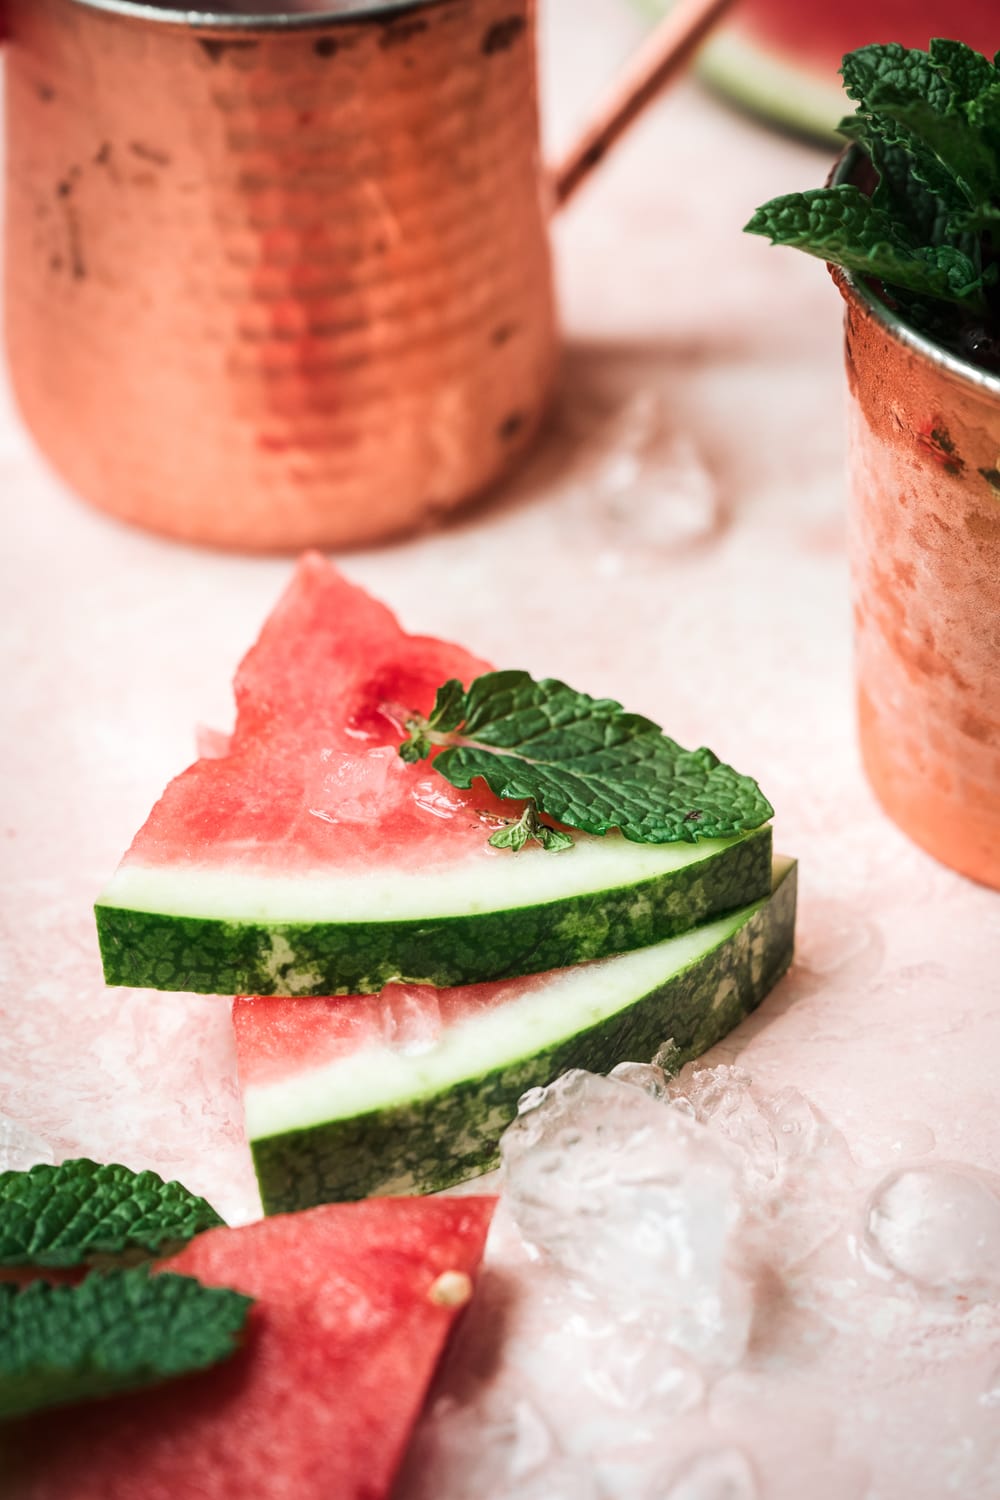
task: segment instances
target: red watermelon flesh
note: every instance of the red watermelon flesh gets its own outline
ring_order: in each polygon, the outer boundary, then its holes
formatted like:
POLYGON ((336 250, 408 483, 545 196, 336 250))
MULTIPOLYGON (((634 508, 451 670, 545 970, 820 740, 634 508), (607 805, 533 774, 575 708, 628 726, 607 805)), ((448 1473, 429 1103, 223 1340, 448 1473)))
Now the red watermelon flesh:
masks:
POLYGON ((254 1296, 244 1348, 227 1364, 150 1391, 40 1416, 9 1432, 14 1490, 18 1500, 380 1500, 387 1496, 459 1307, 430 1295, 439 1277, 453 1271, 473 1278, 480 1261, 496 1199, 470 1197, 453 1199, 387 1199, 325 1206, 241 1228, 209 1230, 161 1267, 254 1296))
POLYGON ((242 1087, 267 1085, 379 1045, 407 1052, 428 1051, 448 1029, 476 1015, 514 1001, 530 991, 546 989, 551 980, 550 972, 511 980, 447 988, 402 984, 389 984, 380 993, 330 998, 237 997, 233 1005, 233 1021, 242 1087))
POLYGON ((345 579, 318 554, 303 557, 291 582, 238 671, 234 682, 238 718, 230 741, 216 733, 201 738, 202 757, 169 785, 125 857, 123 865, 302 874, 366 868, 375 856, 402 869, 425 869, 462 859, 497 857, 486 841, 495 823, 484 824, 481 812, 510 818, 512 803, 503 804, 483 787, 465 793, 452 788, 424 762, 408 767, 398 756, 403 711, 430 712, 437 687, 453 676, 467 683, 490 667, 460 647, 403 632, 391 611, 345 579))
POLYGON ((1000 17, 996 0, 837 0, 837 4, 812 4, 805 0, 745 0, 734 13, 734 25, 750 37, 781 53, 812 63, 833 74, 839 68, 843 53, 872 43, 895 41, 925 50, 931 37, 941 36, 959 39, 991 57, 1000 44, 1000 17))

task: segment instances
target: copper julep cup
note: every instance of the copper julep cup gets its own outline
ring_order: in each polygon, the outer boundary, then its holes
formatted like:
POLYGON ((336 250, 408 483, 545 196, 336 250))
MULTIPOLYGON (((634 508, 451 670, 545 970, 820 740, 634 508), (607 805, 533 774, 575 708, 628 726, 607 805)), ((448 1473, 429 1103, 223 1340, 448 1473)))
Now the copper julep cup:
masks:
MULTIPOLYGON (((1000 376, 969 362, 920 334, 856 278, 834 268, 834 277, 845 299, 845 347, 849 394, 849 548, 852 578, 858 723, 863 762, 870 783, 885 811, 914 841, 948 866, 1000 891, 1000 498, 1000 376)), ((849 148, 832 177, 835 182, 857 180, 861 159, 857 148, 849 148)))
MULTIPOLYGON (((489 487, 522 453, 540 424, 554 384, 558 345, 547 223, 553 199, 564 198, 665 77, 648 57, 551 187, 539 160, 533 0, 301 0, 297 14, 273 14, 265 0, 240 0, 240 14, 202 15, 173 0, 7 0, 7 345, 15 396, 38 445, 78 494, 123 519, 176 537, 227 547, 262 550, 369 543, 430 522, 489 487)), ((692 46, 724 7, 726 0, 685 0, 692 46)))

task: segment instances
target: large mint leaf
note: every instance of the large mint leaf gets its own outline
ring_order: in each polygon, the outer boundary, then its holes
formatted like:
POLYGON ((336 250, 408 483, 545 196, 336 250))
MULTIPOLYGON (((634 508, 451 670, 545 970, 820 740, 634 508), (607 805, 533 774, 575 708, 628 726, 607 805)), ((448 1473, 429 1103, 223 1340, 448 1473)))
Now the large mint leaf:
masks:
POLYGON ((965 220, 971 208, 964 188, 922 141, 890 118, 859 113, 840 122, 839 131, 867 151, 879 177, 870 200, 885 213, 893 227, 910 244, 927 247, 948 244, 963 251, 974 265, 979 265, 978 247, 974 235, 966 231, 965 220))
POLYGON ((930 102, 888 84, 881 85, 872 95, 872 110, 888 115, 911 131, 929 147, 965 187, 971 203, 976 204, 989 200, 997 185, 997 166, 995 158, 976 123, 969 119, 966 109, 956 108, 941 112, 930 102))
POLYGON ((789 245, 853 271, 922 295, 945 299, 979 311, 984 308, 983 277, 968 256, 950 245, 916 246, 908 244, 886 214, 855 186, 843 185, 787 195, 760 207, 745 227, 747 232, 765 235, 775 244, 789 245))
POLYGON ((39 1280, 22 1289, 0 1283, 0 1420, 48 1407, 69 1404, 155 1383, 211 1366, 229 1357, 237 1348, 251 1300, 233 1291, 206 1287, 193 1279, 168 1273, 151 1276, 145 1268, 91 1274, 78 1286, 53 1286, 39 1280))
POLYGON ((878 90, 888 87, 912 97, 923 99, 934 109, 944 112, 952 105, 954 95, 950 84, 933 65, 928 53, 896 43, 870 45, 856 49, 843 57, 841 72, 846 93, 864 110, 876 109, 873 99, 878 90))
POLYGON ((988 202, 997 189, 997 156, 983 124, 992 118, 991 97, 1000 79, 990 61, 959 42, 933 41, 928 52, 905 48, 895 43, 861 48, 843 58, 842 72, 847 93, 860 104, 861 113, 881 117, 878 133, 887 134, 886 120, 890 120, 929 149, 959 184, 972 205, 988 202))
POLYGON ((23 1172, 0 1173, 0 1266, 74 1267, 104 1257, 146 1258, 169 1253, 202 1231, 224 1223, 207 1201, 192 1194, 178 1182, 166 1182, 153 1171, 135 1172, 119 1164, 101 1165, 87 1159, 76 1159, 54 1166, 42 1164, 23 1172))
POLYGON ((594 699, 550 678, 537 681, 524 671, 489 673, 475 680, 466 693, 453 681, 443 687, 428 721, 410 721, 411 741, 400 750, 408 759, 415 744, 425 753, 440 745, 432 766, 455 787, 466 789, 479 777, 501 798, 527 800, 549 817, 580 831, 601 835, 616 829, 633 842, 660 843, 729 836, 763 825, 774 813, 755 782, 724 764, 709 750, 685 751, 648 719, 624 711, 616 701, 594 699))
POLYGON ((996 66, 987 58, 962 42, 938 38, 930 41, 928 49, 930 64, 949 89, 953 100, 959 103, 968 103, 976 100, 993 89, 1000 81, 996 66))

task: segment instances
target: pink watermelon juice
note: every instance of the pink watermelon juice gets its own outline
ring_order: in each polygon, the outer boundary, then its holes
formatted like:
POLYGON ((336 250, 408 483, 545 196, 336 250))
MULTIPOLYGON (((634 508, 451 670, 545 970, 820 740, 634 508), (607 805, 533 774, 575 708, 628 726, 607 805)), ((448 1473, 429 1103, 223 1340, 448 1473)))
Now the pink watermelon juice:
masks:
POLYGON ((110 983, 216 993, 350 994, 376 990, 397 979, 445 986, 540 971, 648 943, 766 895, 770 882, 770 830, 684 845, 632 845, 618 835, 578 838, 572 850, 553 856, 536 847, 515 855, 487 843, 500 823, 520 814, 522 804, 500 803, 482 784, 457 792, 426 761, 407 766, 397 754, 408 713, 429 713, 438 687, 451 677, 468 683, 489 665, 457 645, 404 633, 390 611, 313 554, 304 560, 235 677, 236 721, 231 738, 212 736, 205 755, 168 785, 99 901, 97 913, 106 977, 110 983))
POLYGON ((472 1197, 448 1200, 397 1200, 327 1207, 242 1228, 209 1230, 160 1267, 254 1296, 244 1347, 226 1364, 158 1388, 34 1418, 5 1432, 0 1493, 22 1500, 354 1500, 382 1500, 387 1497, 435 1368, 481 1259, 495 1199, 472 1197))
POLYGON ((447 988, 395 985, 376 995, 315 999, 245 998, 234 1001, 233 1019, 247 1133, 266 1212, 280 1212, 342 1197, 436 1191, 494 1166, 501 1134, 515 1114, 520 1095, 576 1066, 605 1073, 621 1061, 650 1058, 670 1038, 681 1060, 698 1056, 740 1022, 768 993, 792 961, 797 876, 793 862, 777 860, 772 896, 659 944, 595 962, 511 981, 447 988))

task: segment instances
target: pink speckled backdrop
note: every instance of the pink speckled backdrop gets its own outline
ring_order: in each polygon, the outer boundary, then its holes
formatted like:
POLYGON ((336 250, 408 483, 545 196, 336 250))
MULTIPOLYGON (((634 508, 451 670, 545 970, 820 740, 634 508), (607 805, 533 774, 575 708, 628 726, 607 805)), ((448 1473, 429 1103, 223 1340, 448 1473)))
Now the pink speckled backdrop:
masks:
MULTIPOLYGON (((777 844, 801 860, 799 963, 768 1004, 719 1050, 767 1086, 796 1085, 836 1124, 859 1160, 890 1165, 911 1154, 1000 1168, 995 1099, 1000 1043, 1000 900, 932 862, 882 818, 862 778, 852 724, 848 589, 843 526, 843 403, 839 299, 819 265, 740 236, 739 226, 764 197, 822 180, 824 157, 761 131, 685 85, 653 111, 555 231, 566 338, 564 396, 548 436, 514 486, 449 530, 343 560, 348 574, 392 602, 408 627, 460 639, 485 657, 558 676, 658 717, 682 742, 705 743, 758 774, 778 809, 777 844)), ((82 1151, 180 1175, 235 1219, 255 1213, 225 1001, 103 990, 89 904, 165 780, 192 756, 196 722, 226 727, 231 671, 287 577, 288 563, 191 551, 123 528, 79 505, 40 463, 0 387, 0 495, 4 501, 3 1006, 0 1112, 28 1124, 62 1153, 82 1151)), ((945 1489, 913 1458, 901 1467, 908 1411, 917 1455, 928 1421, 957 1442, 963 1420, 926 1396, 932 1367, 892 1371, 891 1349, 881 1375, 897 1382, 892 1450, 873 1419, 855 1441, 871 1479, 851 1486, 811 1454, 812 1428, 843 1395, 844 1371, 777 1390, 783 1419, 757 1422, 767 1499, 939 1500, 945 1489), (914 1400, 899 1419, 898 1379, 914 1382, 914 1400)), ((564 144, 639 25, 615 0, 549 0, 543 13, 549 137, 564 144)), ((995 1494, 982 1467, 962 1481, 965 1500, 995 1494)))

